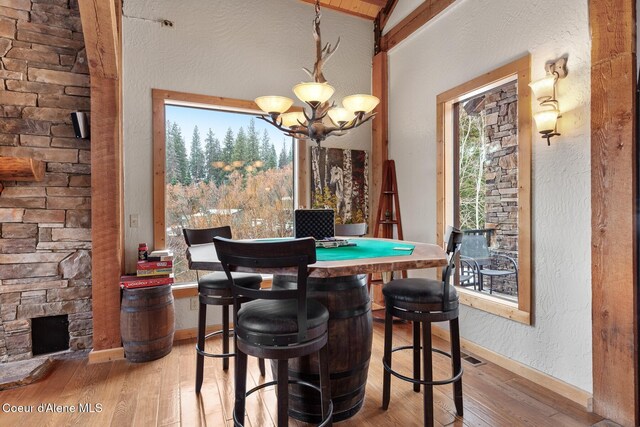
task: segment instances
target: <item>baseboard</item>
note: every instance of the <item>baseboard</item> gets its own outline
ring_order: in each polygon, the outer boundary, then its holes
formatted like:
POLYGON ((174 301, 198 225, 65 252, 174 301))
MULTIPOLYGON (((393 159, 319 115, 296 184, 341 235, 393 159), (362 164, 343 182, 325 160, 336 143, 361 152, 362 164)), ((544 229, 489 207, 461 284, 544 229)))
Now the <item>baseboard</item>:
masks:
MULTIPOLYGON (((176 330, 174 334, 174 342, 182 340, 196 338, 197 336, 197 327, 195 328, 190 328, 186 329, 176 330)), ((206 328, 206 333, 210 333, 221 329, 223 327, 220 325, 211 325, 206 328)), ((232 324, 229 326, 232 327, 232 324)))
MULTIPOLYGON (((461 348, 523 377, 538 385, 558 394, 576 403, 585 408, 589 412, 593 412, 593 398, 592 394, 556 378, 495 352, 463 338, 461 338, 461 348)), ((446 341, 449 341, 449 331, 432 324, 432 334, 446 341)))
POLYGON ((116 360, 120 360, 125 358, 124 353, 124 347, 118 347, 110 349, 102 350, 93 350, 89 353, 88 358, 88 364, 94 364, 108 362, 116 360))

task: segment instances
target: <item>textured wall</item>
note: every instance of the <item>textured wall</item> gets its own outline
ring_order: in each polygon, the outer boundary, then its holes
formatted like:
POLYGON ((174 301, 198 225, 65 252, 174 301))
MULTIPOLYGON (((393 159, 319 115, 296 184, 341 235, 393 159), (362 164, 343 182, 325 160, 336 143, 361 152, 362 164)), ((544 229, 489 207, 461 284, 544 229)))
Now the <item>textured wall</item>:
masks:
POLYGON ((76 0, 2 0, 0 7, 0 156, 34 157, 46 161, 46 172, 43 182, 3 182, 5 188, 0 197, 1 238, 0 243, 0 362, 31 358, 31 318, 68 314, 71 350, 90 348, 92 343, 91 284, 90 140, 75 139, 70 115, 73 111, 88 111, 90 107, 88 70, 78 7, 76 0))
POLYGON ((558 83, 558 96, 563 114, 558 130, 563 135, 553 139, 550 148, 535 132, 533 137, 532 186, 532 221, 534 309, 534 326, 527 326, 465 306, 461 311, 461 334, 471 341, 588 391, 592 391, 591 351, 590 170, 590 50, 587 1, 579 0, 556 1, 552 0, 458 0, 453 6, 418 31, 389 53, 390 75, 390 157, 396 160, 405 237, 411 240, 434 242, 436 233, 436 95, 530 52, 532 56, 532 80, 544 76, 544 62, 568 53, 569 76, 558 83))
MULTIPOLYGON (((308 78, 301 68, 312 67, 315 59, 315 47, 312 35, 313 5, 291 0, 194 0, 179 8, 173 0, 126 0, 124 4, 123 33, 124 99, 125 215, 125 252, 128 268, 133 266, 138 242, 152 242, 152 122, 151 89, 156 88, 252 100, 260 95, 277 94, 293 97, 291 86, 308 78), (140 228, 129 228, 128 216, 135 213, 140 215, 140 228), (167 19, 175 22, 172 28, 162 27, 156 19, 167 19)), ((371 93, 371 60, 373 52, 372 22, 323 9, 322 28, 323 41, 333 43, 341 36, 340 47, 325 67, 325 76, 336 89, 335 100, 352 93, 371 93)), ((328 140, 326 146, 347 147, 370 150, 371 128, 368 124, 339 139, 328 140)), ((179 313, 178 328, 182 326, 179 313)))

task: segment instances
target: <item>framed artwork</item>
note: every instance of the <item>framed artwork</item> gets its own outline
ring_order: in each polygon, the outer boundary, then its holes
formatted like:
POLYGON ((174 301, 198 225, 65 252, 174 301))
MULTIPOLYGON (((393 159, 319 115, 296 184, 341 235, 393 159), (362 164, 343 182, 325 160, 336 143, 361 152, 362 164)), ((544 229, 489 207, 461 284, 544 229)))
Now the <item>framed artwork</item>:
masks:
POLYGON ((341 224, 367 222, 369 215, 368 173, 368 152, 363 150, 356 150, 333 148, 311 147, 311 204, 313 208, 333 209, 335 213, 335 222, 341 224))

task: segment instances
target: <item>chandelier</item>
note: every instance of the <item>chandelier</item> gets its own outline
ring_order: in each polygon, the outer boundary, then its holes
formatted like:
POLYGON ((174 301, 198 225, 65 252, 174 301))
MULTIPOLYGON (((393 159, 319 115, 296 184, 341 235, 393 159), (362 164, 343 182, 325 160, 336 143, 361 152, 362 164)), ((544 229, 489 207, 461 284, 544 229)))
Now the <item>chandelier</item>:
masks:
POLYGON ((329 101, 334 92, 334 88, 327 83, 322 71, 323 66, 338 48, 340 41, 339 37, 334 47, 327 43, 323 48, 321 39, 320 24, 321 17, 319 0, 315 2, 315 17, 313 21, 313 34, 316 46, 316 61, 312 71, 302 68, 314 81, 296 84, 293 88, 295 95, 308 106, 310 110, 287 112, 293 104, 293 99, 282 96, 262 96, 255 99, 256 105, 269 115, 257 117, 274 126, 289 136, 300 139, 311 140, 319 144, 331 135, 340 136, 372 119, 376 113, 372 112, 379 102, 377 97, 366 94, 356 94, 345 97, 342 101, 342 107, 337 107, 335 103, 329 101))

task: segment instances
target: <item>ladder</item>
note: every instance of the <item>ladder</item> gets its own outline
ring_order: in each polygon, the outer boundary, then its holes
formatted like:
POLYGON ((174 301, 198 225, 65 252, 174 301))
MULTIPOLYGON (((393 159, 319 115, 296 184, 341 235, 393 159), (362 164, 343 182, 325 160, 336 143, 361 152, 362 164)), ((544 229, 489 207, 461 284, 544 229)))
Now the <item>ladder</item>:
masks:
MULTIPOLYGON (((403 240, 403 236, 401 216, 395 166, 394 160, 384 160, 383 167, 382 182, 376 218, 375 226, 373 232, 374 237, 379 237, 403 240)), ((374 310, 378 310, 383 307, 384 301, 382 294, 382 285, 384 282, 380 274, 369 275, 369 284, 372 291, 374 310), (374 287, 371 285, 379 285, 374 287)), ((403 278, 407 278, 407 273, 404 269, 401 274, 403 278)), ((375 318, 379 317, 374 315, 375 318)))

